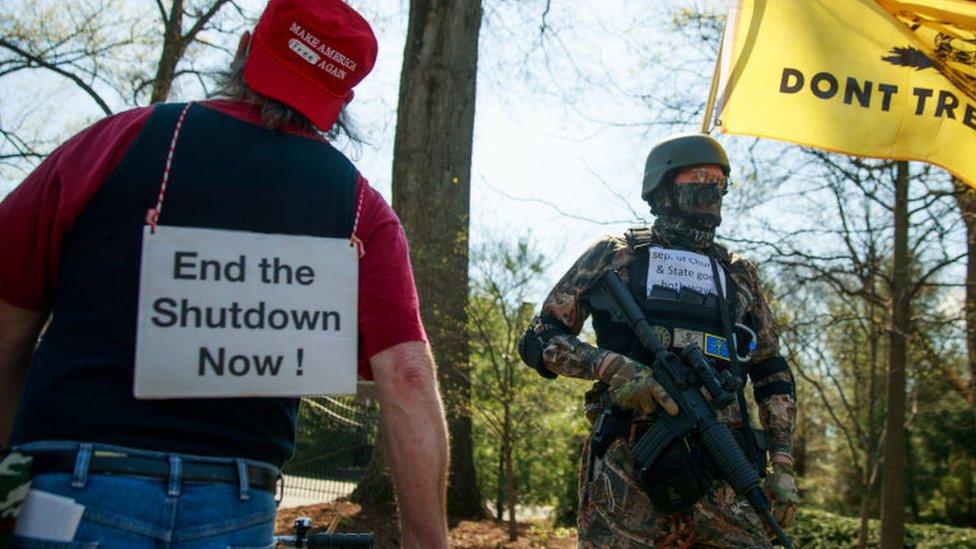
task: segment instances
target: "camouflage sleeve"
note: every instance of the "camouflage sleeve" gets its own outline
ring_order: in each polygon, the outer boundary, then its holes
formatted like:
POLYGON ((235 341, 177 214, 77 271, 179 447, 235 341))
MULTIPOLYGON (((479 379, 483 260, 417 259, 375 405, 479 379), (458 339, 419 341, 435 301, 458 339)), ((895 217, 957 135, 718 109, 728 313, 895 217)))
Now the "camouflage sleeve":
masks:
MULTIPOLYGON (((567 334, 561 334, 550 337, 542 342, 543 347, 542 360, 544 366, 554 373, 570 377, 585 379, 599 379, 599 374, 614 358, 620 356, 609 351, 603 350, 583 342, 573 335, 567 334)), ((538 316, 533 322, 533 328, 544 330, 548 328, 538 316)))
POLYGON ((791 395, 781 394, 774 394, 766 398, 759 406, 759 418, 766 432, 767 446, 770 456, 783 455, 793 456, 793 433, 795 424, 796 408, 795 398, 791 395))
POLYGON ((541 316, 557 320, 573 334, 579 334, 585 321, 591 312, 589 307, 582 295, 600 275, 610 268, 619 268, 627 255, 626 241, 618 237, 608 236, 594 243, 583 253, 549 293, 542 306, 541 316))
POLYGON ((766 300, 756 266, 747 260, 739 259, 733 263, 733 269, 740 270, 748 292, 752 297, 748 312, 752 319, 756 334, 756 344, 749 366, 749 372, 762 426, 766 430, 768 450, 771 456, 778 454, 792 457, 792 439, 795 423, 796 411, 794 378, 788 364, 780 355, 779 340, 779 326, 766 300))
POLYGON ((571 377, 586 379, 598 379, 609 364, 622 357, 618 354, 598 348, 581 341, 577 337, 591 312, 583 294, 606 269, 622 267, 627 257, 625 240, 610 236, 599 240, 588 248, 553 288, 542 305, 541 312, 532 322, 526 336, 533 335, 541 349, 541 360, 544 367, 555 373, 571 377))

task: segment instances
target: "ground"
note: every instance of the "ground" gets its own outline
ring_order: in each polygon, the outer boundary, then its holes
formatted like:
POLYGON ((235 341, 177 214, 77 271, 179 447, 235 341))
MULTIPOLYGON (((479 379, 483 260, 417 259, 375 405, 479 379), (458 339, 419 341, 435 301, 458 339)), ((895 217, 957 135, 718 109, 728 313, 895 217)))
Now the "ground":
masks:
MULTIPOLYGON (((365 507, 346 501, 338 501, 334 503, 321 504, 278 510, 276 533, 281 534, 291 533, 290 528, 297 516, 306 516, 313 520, 313 532, 332 530, 336 532, 374 532, 376 548, 399 547, 395 511, 387 507, 365 507)), ((493 520, 461 521, 450 529, 450 547, 463 549, 490 548, 520 549, 535 548, 568 549, 575 547, 575 532, 571 530, 555 529, 541 522, 519 524, 519 541, 508 542, 507 525, 493 520)))

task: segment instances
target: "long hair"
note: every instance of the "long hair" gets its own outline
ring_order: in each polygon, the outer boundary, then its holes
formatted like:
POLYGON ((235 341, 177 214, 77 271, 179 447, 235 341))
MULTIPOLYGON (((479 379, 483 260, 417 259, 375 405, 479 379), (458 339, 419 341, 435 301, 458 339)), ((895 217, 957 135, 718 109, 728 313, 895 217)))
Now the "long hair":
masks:
POLYGON ((244 80, 244 68, 248 52, 235 57, 228 69, 217 77, 217 90, 212 96, 241 101, 259 106, 261 111, 261 124, 268 129, 281 130, 292 125, 303 131, 324 134, 330 141, 340 136, 344 137, 351 143, 360 147, 364 142, 352 125, 345 107, 341 109, 337 118, 331 128, 319 128, 302 114, 287 105, 269 97, 259 94, 247 86, 244 80))

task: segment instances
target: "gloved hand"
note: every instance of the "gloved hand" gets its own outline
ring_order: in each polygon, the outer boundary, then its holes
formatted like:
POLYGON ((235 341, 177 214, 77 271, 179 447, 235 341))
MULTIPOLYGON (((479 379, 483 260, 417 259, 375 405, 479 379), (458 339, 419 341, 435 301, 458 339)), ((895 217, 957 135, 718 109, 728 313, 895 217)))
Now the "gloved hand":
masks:
POLYGON ((791 457, 783 454, 773 455, 773 472, 766 477, 763 487, 764 492, 772 502, 772 514, 782 528, 786 528, 792 525, 795 521, 797 505, 799 500, 791 457), (783 456, 788 459, 777 459, 778 456, 783 456))
POLYGON ((659 404, 670 415, 674 416, 678 414, 679 410, 677 405, 653 376, 653 372, 650 368, 623 355, 612 353, 606 358, 607 364, 600 373, 601 379, 608 383, 613 400, 622 407, 629 410, 651 414, 659 404))

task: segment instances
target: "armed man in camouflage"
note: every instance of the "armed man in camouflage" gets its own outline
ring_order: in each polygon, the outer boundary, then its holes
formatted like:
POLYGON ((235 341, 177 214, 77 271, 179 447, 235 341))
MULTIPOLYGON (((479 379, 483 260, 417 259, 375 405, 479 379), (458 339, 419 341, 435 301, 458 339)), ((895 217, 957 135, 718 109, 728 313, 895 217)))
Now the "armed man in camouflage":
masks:
POLYGON ((675 442, 655 461, 654 482, 640 482, 629 451, 660 411, 676 416, 678 408, 647 367, 651 358, 627 326, 590 307, 585 292, 609 268, 618 271, 663 344, 675 351, 693 343, 699 345, 718 370, 727 368, 734 376, 750 379, 764 433, 751 427, 742 390, 732 404, 715 412, 732 430, 746 455, 765 476, 764 489, 773 502, 773 514, 784 528, 793 522, 798 499, 793 475, 792 436, 795 419, 794 377, 779 351, 777 324, 765 300, 755 265, 714 243, 715 228, 721 223, 721 202, 728 189, 729 162, 719 142, 705 135, 676 135, 662 141, 651 150, 647 160, 642 193, 656 219, 653 226, 631 229, 623 236, 608 236, 592 245, 554 287, 519 344, 523 360, 548 379, 560 375, 596 380, 585 396, 587 417, 601 436, 589 439, 583 450, 580 470, 579 547, 769 547, 771 535, 755 512, 724 480, 716 479, 701 447, 690 437, 675 442), (591 313, 599 346, 588 345, 577 337, 591 313))

